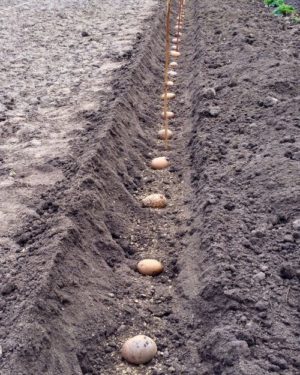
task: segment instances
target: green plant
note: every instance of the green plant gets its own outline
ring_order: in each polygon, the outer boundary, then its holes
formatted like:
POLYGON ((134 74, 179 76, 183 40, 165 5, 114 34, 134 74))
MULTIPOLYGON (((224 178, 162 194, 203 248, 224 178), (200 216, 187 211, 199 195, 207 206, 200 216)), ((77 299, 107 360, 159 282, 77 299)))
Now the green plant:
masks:
POLYGON ((266 5, 270 7, 277 7, 284 4, 284 0, 264 0, 265 5, 266 5))
POLYGON ((281 15, 286 16, 291 15, 295 13, 296 13, 296 11, 294 7, 290 5, 286 4, 283 4, 279 6, 273 11, 273 14, 277 15, 281 15))

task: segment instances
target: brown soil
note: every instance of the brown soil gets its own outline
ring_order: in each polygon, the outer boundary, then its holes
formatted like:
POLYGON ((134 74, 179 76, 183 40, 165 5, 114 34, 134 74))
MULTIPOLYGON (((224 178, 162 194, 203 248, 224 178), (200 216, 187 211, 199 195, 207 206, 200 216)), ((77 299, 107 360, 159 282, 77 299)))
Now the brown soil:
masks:
MULTIPOLYGON (((61 177, 51 186, 41 186, 23 202, 31 213, 23 215, 5 236, 1 246, 1 286, 0 315, 1 375, 74 374, 103 375, 128 374, 233 375, 298 374, 300 370, 299 351, 299 286, 300 274, 299 251, 300 236, 299 175, 300 150, 299 77, 299 26, 291 26, 284 19, 274 17, 261 1, 207 0, 200 2, 189 0, 186 9, 186 21, 176 87, 176 97, 170 105, 177 117, 170 124, 176 136, 166 152, 162 142, 155 140, 160 121, 164 52, 164 4, 160 4, 146 24, 152 27, 145 29, 127 55, 129 61, 112 74, 111 89, 95 95, 100 104, 96 109, 81 110, 75 118, 79 125, 66 142, 68 152, 43 162, 42 170, 48 167, 61 177), (158 356, 147 366, 130 366, 120 358, 120 348, 125 339, 137 333, 147 334, 158 342, 158 356), (136 262, 146 257, 154 257, 163 261, 166 271, 155 278, 142 276, 135 271, 136 262), (141 200, 147 193, 165 193, 169 204, 164 210, 152 210, 141 207, 141 200), (148 166, 152 157, 167 155, 173 164, 168 171, 153 171, 148 166)), ((1 188, 9 207, 10 192, 21 183, 17 178, 14 183, 1 188)), ((5 117, 0 130, 15 128, 5 117)), ((6 176, 11 170, 3 156, 1 160, 6 176)))

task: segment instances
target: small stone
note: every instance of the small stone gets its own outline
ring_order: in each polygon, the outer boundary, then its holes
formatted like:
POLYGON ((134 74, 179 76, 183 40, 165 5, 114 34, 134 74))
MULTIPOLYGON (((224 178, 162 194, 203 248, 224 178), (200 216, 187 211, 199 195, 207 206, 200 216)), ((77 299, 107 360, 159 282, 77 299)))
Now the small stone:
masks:
POLYGON ((287 263, 281 266, 280 272, 280 276, 284 279, 291 279, 295 276, 295 272, 293 267, 289 264, 287 263))
POLYGON ((88 37, 89 35, 90 34, 85 31, 82 31, 81 36, 84 37, 88 37))
POLYGON ((261 264, 260 269, 264 272, 268 270, 268 266, 264 265, 262 265, 261 264))
POLYGON ((269 371, 273 373, 277 373, 280 372, 280 368, 278 366, 274 365, 270 365, 268 368, 268 372, 269 371))
POLYGON ((281 369, 283 370, 288 368, 288 365, 285 359, 278 356, 273 355, 269 355, 268 360, 269 358, 270 363, 277 366, 281 369))
POLYGON ((290 358, 292 359, 292 363, 294 366, 295 367, 299 369, 300 369, 300 357, 296 358, 295 356, 294 358, 290 358))
POLYGON ((135 254, 136 250, 135 249, 130 243, 128 240, 124 239, 120 239, 119 241, 119 245, 122 247, 126 254, 131 255, 135 254))
POLYGON ((291 235, 285 235, 283 238, 283 242, 294 242, 294 237, 291 235))
POLYGON ((249 126, 251 128, 257 128, 258 127, 257 123, 253 122, 254 123, 250 123, 249 126))
POLYGON ((293 154, 293 160, 300 161, 300 151, 296 152, 293 154))
POLYGON ((278 99, 277 99, 273 97, 267 96, 267 97, 263 99, 258 102, 259 105, 264 107, 266 108, 271 107, 277 104, 278 103, 278 99))
POLYGON ((256 310, 260 311, 264 311, 268 309, 268 303, 264 301, 258 301, 255 305, 256 310))
POLYGON ((224 207, 225 209, 229 211, 233 211, 235 209, 235 205, 231 202, 229 202, 225 204, 224 207))
POLYGON ((231 348, 231 352, 234 351, 238 354, 247 357, 250 353, 249 347, 247 342, 243 340, 234 340, 228 343, 229 348, 231 348))
POLYGON ((217 117, 221 112, 221 108, 218 106, 210 106, 208 110, 208 114, 213 117, 217 117))
POLYGON ((266 321, 264 321, 263 324, 266 328, 271 328, 273 324, 272 321, 268 320, 266 321))
POLYGON ((294 230, 299 231, 300 231, 300 219, 297 219, 293 221, 292 225, 294 230))
POLYGON ((204 88, 203 91, 203 96, 208 99, 212 99, 216 97, 216 90, 213 88, 204 88))
POLYGON ((265 229, 256 229, 252 231, 251 230, 251 234, 258 238, 263 238, 266 234, 264 230, 265 229))
POLYGON ((119 328, 118 327, 118 332, 124 332, 126 329, 126 325, 125 324, 121 324, 119 328))
POLYGON ((4 296, 8 295, 15 291, 17 288, 15 284, 13 283, 8 283, 2 287, 1 290, 1 294, 4 296))
POLYGON ((281 143, 295 143, 295 141, 296 141, 294 136, 286 135, 288 136, 284 136, 280 142, 281 143))
POLYGON ((260 312, 258 313, 258 317, 262 319, 266 319, 267 317, 267 312, 265 311, 260 312))
POLYGON ((258 273, 254 275, 254 279, 261 281, 265 279, 266 276, 264 272, 258 272, 258 273))
POLYGON ((252 45, 255 41, 256 39, 254 35, 250 33, 244 37, 246 38, 244 39, 246 43, 252 45))

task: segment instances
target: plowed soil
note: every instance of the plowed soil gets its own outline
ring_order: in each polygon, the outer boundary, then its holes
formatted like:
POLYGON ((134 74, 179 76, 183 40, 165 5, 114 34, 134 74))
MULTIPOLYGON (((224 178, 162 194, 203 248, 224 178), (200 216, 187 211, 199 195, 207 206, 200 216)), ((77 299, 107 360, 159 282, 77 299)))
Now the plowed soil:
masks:
MULTIPOLYGON (((170 104, 176 115, 170 124, 175 136, 167 150, 156 134, 161 125, 160 116, 164 58, 165 3, 157 2, 67 2, 50 12, 46 6, 33 11, 32 3, 6 2, 5 7, 17 6, 3 16, 1 34, 8 43, 1 46, 1 85, 0 212, 1 216, 0 375, 82 375, 148 374, 157 375, 236 375, 299 374, 300 270, 299 252, 300 234, 300 112, 299 25, 293 25, 286 19, 273 16, 260 0, 245 1, 187 0, 185 25, 175 90, 177 96, 170 104), (157 342, 158 353, 154 360, 143 366, 130 366, 120 357, 120 349, 126 338, 139 333, 147 334, 157 342), (164 262, 165 272, 157 277, 145 277, 136 272, 136 263, 147 256, 164 262), (167 209, 153 210, 141 206, 141 199, 149 193, 164 193, 168 199, 167 209), (169 156, 172 166, 166 171, 153 171, 148 167, 152 157, 169 156), (51 94, 52 81, 64 92, 51 94), (8 25, 21 33, 12 33, 8 25)), ((178 4, 174 1, 173 27, 178 4)))

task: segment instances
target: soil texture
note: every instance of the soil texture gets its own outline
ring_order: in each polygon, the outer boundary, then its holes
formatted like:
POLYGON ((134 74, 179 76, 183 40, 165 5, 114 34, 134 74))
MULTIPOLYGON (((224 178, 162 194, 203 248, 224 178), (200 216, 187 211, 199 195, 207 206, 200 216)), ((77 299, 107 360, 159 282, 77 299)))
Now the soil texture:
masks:
MULTIPOLYGON (((23 75, 26 61, 8 63, 6 52, 0 56, 6 67, 0 73, 7 87, 3 91, 1 131, 1 217, 4 224, 1 230, 0 375, 83 375, 113 375, 117 374, 150 375, 240 375, 299 374, 300 270, 299 254, 300 232, 300 112, 299 27, 273 15, 259 0, 245 1, 187 0, 185 22, 174 90, 176 97, 169 103, 176 116, 169 124, 175 136, 166 148, 164 142, 157 140, 157 132, 161 127, 160 117, 164 59, 165 4, 160 2, 113 2, 87 2, 86 27, 79 23, 83 16, 73 2, 66 2, 59 28, 42 20, 40 28, 46 35, 43 48, 54 38, 53 64, 64 52, 58 48, 58 30, 67 31, 78 62, 96 55, 100 68, 99 75, 83 63, 77 76, 85 90, 73 89, 72 66, 64 65, 68 90, 59 100, 65 100, 64 106, 49 104, 56 96, 47 95, 45 111, 35 116, 30 112, 39 108, 28 101, 14 82, 23 75), (130 366, 120 357, 120 348, 126 339, 137 334, 145 334, 157 341, 158 355, 148 365, 130 366), (166 271, 157 277, 142 276, 136 270, 136 263, 143 258, 156 258, 163 262, 166 271), (169 202, 163 210, 142 208, 141 199, 151 193, 163 193, 169 202), (168 170, 154 171, 149 168, 151 158, 166 155, 172 164, 168 170), (90 57, 73 39, 88 40, 91 34, 98 45, 90 57), (108 76, 101 69, 105 56, 97 54, 102 47, 107 60, 108 76), (109 50, 118 39, 121 55, 109 50), (104 21, 109 33, 100 36, 104 21), (33 148, 30 156, 24 142, 33 148), (115 17, 120 28, 115 32, 115 17), (129 37, 124 45, 124 33, 129 37), (8 68, 16 63, 17 69, 8 68)), ((47 83, 36 79, 31 63, 28 73, 34 83, 26 89, 30 93, 47 90, 47 83)), ((178 1, 174 1, 172 27, 174 31, 178 1)), ((23 42, 10 47, 14 54, 27 44, 23 42)), ((21 32, 31 46, 35 35, 21 32)), ((30 51, 23 56, 38 62, 30 51)), ((6 6, 26 6, 15 2, 7 2, 6 6)), ((51 68, 48 77, 56 72, 51 68)))

